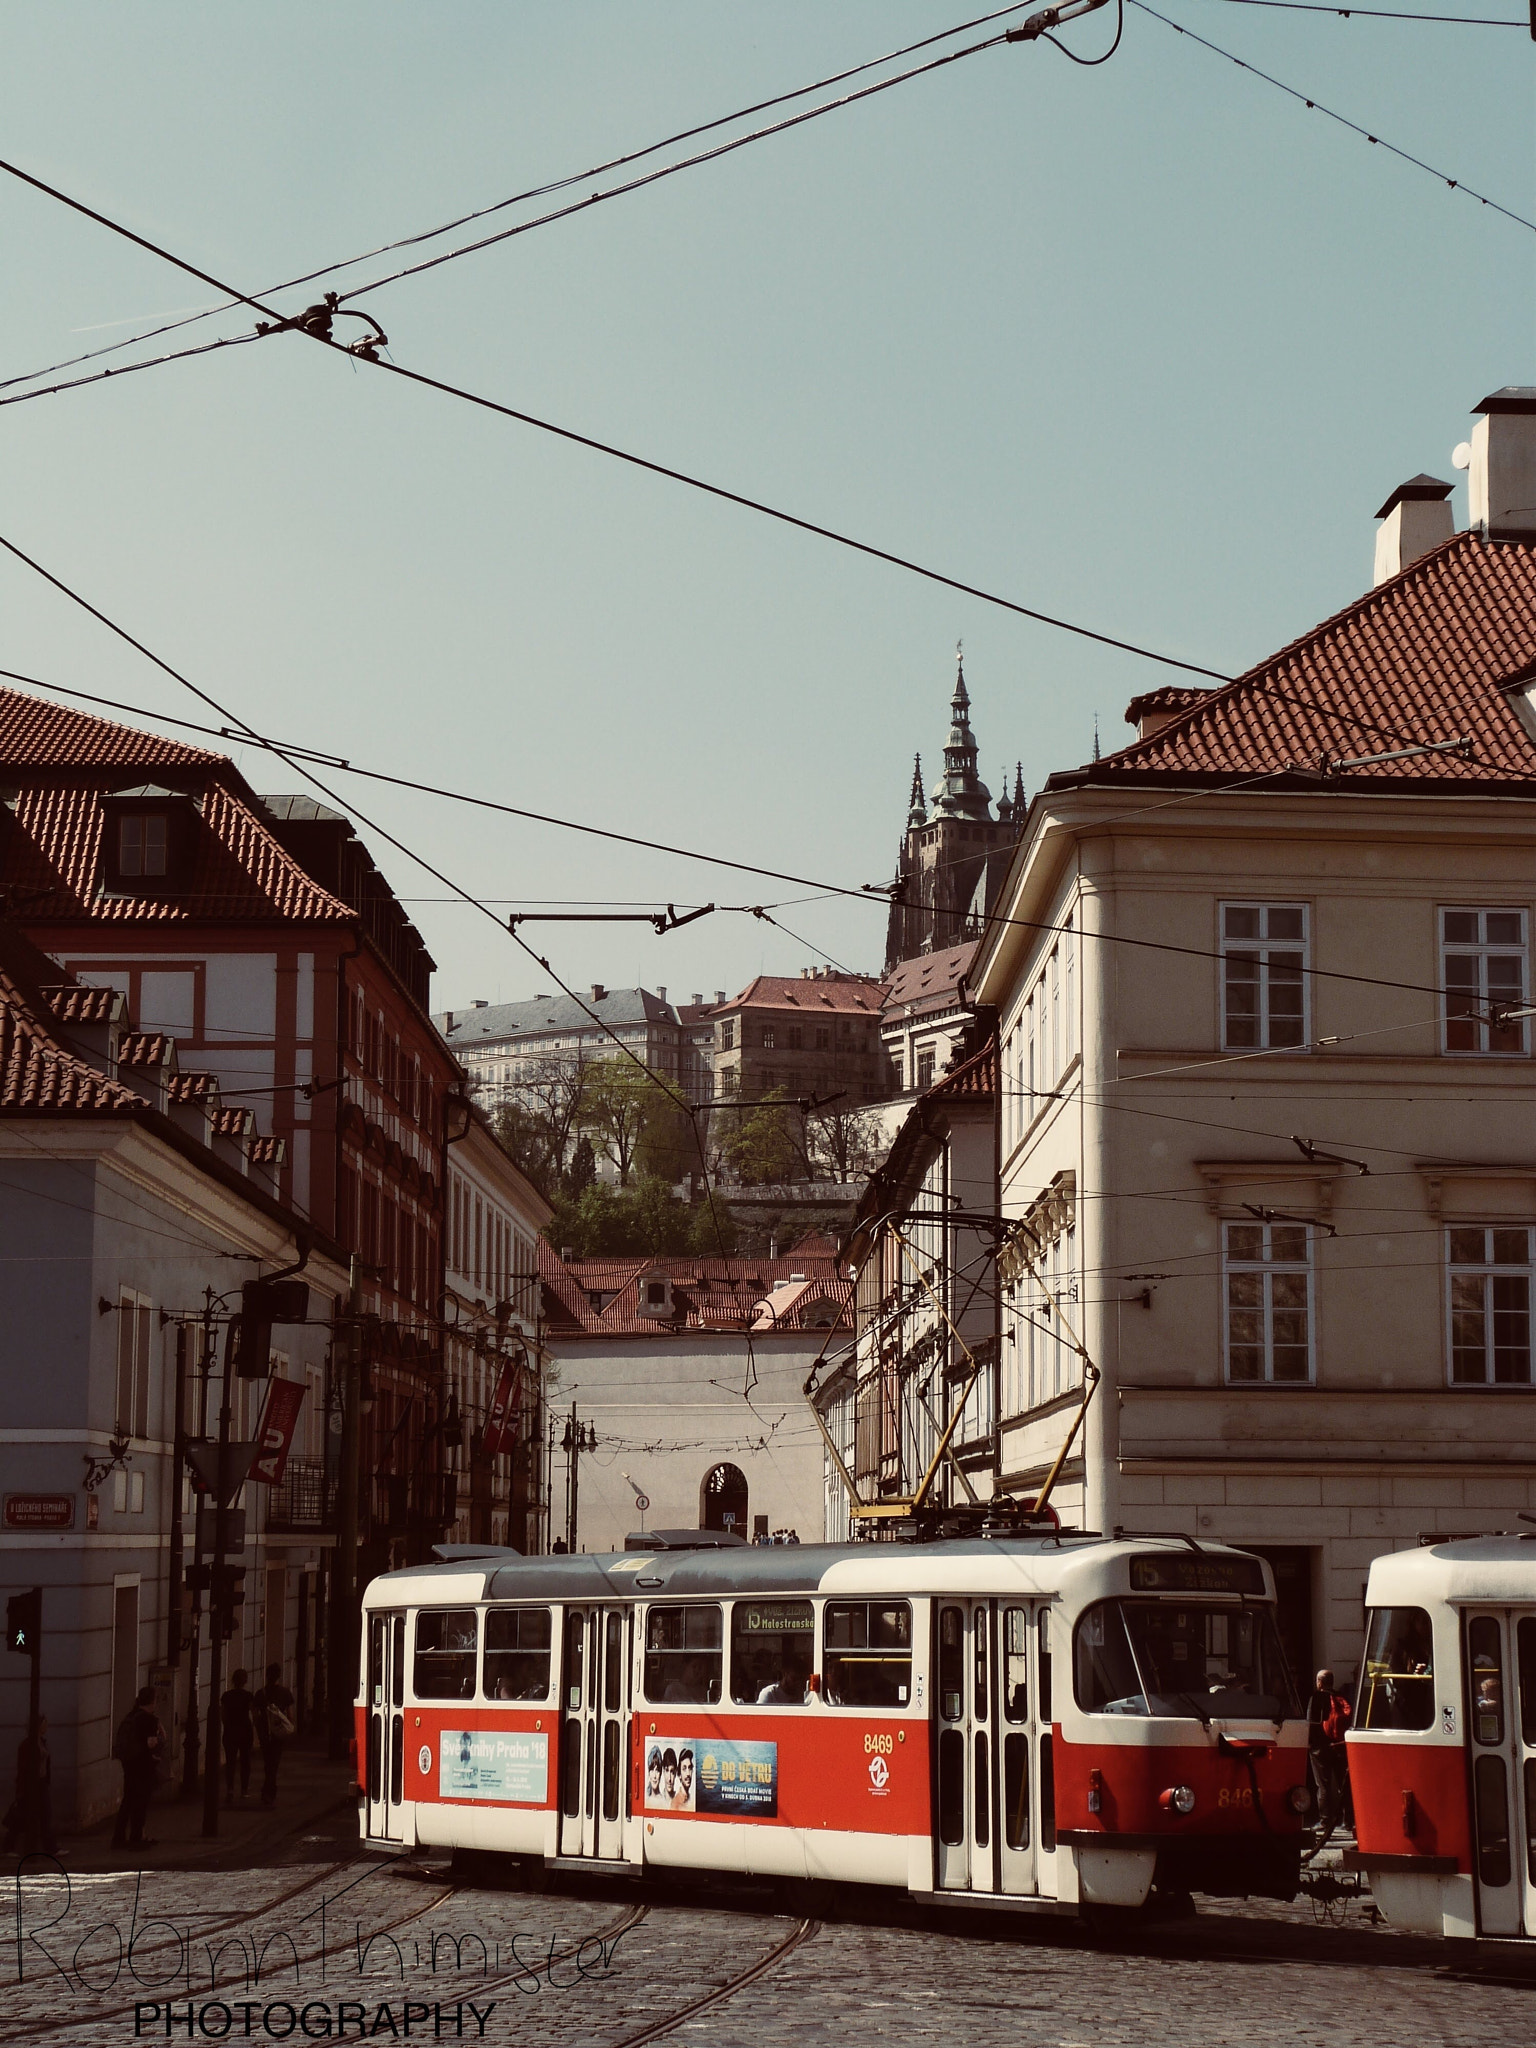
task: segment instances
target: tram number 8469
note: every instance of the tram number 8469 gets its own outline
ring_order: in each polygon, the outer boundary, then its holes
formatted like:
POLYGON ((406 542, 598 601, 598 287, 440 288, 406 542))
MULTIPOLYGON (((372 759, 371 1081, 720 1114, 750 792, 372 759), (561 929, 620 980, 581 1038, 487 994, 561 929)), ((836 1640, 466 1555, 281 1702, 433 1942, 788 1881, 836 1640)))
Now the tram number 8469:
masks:
POLYGON ((893 1753, 893 1739, 890 1733, 872 1732, 864 1735, 864 1751, 866 1755, 883 1755, 888 1756, 893 1753))

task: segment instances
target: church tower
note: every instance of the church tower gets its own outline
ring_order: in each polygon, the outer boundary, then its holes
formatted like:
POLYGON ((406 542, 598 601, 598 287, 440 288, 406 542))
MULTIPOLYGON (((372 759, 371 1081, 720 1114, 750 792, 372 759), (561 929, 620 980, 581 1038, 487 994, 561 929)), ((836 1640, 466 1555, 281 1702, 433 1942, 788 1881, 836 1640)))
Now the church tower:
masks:
POLYGON ((1023 823, 1026 806, 1020 769, 1011 800, 1005 770, 996 817, 978 770, 978 747, 970 722, 970 704, 959 648, 942 775, 925 801, 920 756, 916 760, 907 824, 900 848, 888 930, 885 971, 888 976, 899 960, 944 950, 979 936, 1023 823))

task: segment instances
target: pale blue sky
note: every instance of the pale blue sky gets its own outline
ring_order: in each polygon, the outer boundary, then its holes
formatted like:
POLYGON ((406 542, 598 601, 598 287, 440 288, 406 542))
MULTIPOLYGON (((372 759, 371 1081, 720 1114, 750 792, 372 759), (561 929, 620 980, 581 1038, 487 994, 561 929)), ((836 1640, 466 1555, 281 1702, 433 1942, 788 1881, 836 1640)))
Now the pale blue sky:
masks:
MULTIPOLYGON (((1084 71, 1043 45, 990 52, 707 167, 375 295, 396 359, 848 530, 1014 598, 1224 670, 1247 665, 1368 585, 1376 505, 1416 470, 1444 475, 1473 403, 1498 384, 1533 381, 1536 235, 1397 162, 1131 10, 1118 56, 1084 71)), ((0 529, 271 734, 469 790, 856 884, 889 876, 915 748, 936 776, 957 638, 963 636, 985 779, 1021 756, 1028 786, 1088 755, 1095 710, 1112 747, 1127 699, 1170 673, 1036 626, 285 338, 0 412, 0 529)), ((0 152, 251 289, 583 166, 965 18, 938 5, 81 6, 3 7, 0 152)), ((1536 218, 1536 48, 1524 32, 1341 19, 1198 0, 1166 0, 1166 12, 1531 218, 1536 218)), ((198 285, 10 180, 0 180, 5 296, 0 375, 36 368, 151 317, 207 302, 198 285)), ((357 801, 477 892, 493 897, 759 901, 768 885, 356 784, 357 801)), ((538 940, 567 979, 711 991, 815 957, 752 919, 717 917, 662 941, 624 929, 546 928, 538 940)), ((189 711, 177 689, 10 562, 0 564, 0 665, 167 711, 189 711)), ((410 907, 440 964, 438 1006, 534 994, 543 977, 469 910, 420 899, 410 907)), ((783 913, 838 960, 879 966, 881 910, 832 901, 783 913)), ((376 849, 402 898, 442 896, 396 852, 376 849)), ((1069 32, 1085 52, 1108 41, 1107 12, 1069 32)), ((294 780, 247 755, 258 788, 294 780)), ((1514 15, 1512 0, 1471 0, 1466 12, 1514 15)))

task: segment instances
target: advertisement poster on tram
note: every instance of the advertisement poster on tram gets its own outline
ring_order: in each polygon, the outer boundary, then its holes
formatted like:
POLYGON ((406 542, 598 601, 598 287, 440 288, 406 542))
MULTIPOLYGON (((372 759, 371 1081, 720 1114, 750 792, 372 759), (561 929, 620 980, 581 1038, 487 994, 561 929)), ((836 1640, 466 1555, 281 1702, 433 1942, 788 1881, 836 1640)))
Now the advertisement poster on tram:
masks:
POLYGON ((548 1793, 548 1735, 528 1732, 444 1730, 440 1738, 439 1797, 446 1799, 478 1799, 543 1805, 548 1793))
POLYGON ((777 1816, 777 1744, 772 1742, 732 1742, 708 1736, 693 1738, 687 1734, 649 1743, 646 1758, 645 1806, 649 1811, 728 1814, 770 1818, 777 1816))

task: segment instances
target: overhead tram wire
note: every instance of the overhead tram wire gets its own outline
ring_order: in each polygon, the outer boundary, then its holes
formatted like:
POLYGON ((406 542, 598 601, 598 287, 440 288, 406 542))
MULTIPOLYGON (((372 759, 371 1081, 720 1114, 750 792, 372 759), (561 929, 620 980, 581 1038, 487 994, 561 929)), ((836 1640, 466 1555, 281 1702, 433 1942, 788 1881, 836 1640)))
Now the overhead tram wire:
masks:
MULTIPOLYGON (((301 751, 291 754, 266 740, 238 713, 228 708, 4 536, 0 534, 0 546, 200 700, 239 727, 252 742, 263 744, 341 811, 374 832, 471 907, 477 909, 554 979, 557 986, 656 1087, 684 1107, 678 1086, 654 1071, 605 1020, 559 976, 558 972, 492 909, 394 834, 346 800, 314 773, 301 751)), ((723 1257, 727 1256, 702 1138, 695 1118, 689 1118, 699 1155, 706 1198, 723 1257)), ((749 1366, 748 1393, 756 1382, 755 1358, 748 1334, 747 1347, 749 1366)))
MULTIPOLYGON (((889 905, 891 885, 849 885, 739 861, 729 857, 633 835, 360 766, 336 756, 311 754, 295 744, 272 741, 241 722, 240 732, 207 726, 93 694, 50 684, 20 672, 0 668, 0 675, 37 687, 185 729, 257 745, 298 770, 305 759, 318 759, 330 769, 489 811, 613 841, 644 850, 804 886, 830 898, 889 905)), ((1192 946, 1118 933, 1096 932, 1046 920, 994 915, 988 923, 1056 937, 1074 934, 1084 941, 1219 962, 1227 956, 1217 948, 1192 946)), ((1307 964, 1299 970, 1304 977, 1443 997, 1450 992, 1444 985, 1424 984, 1307 964)), ((13 542, 0 533, 0 546, 85 608, 159 666, 167 665, 39 565, 13 542)), ((1272 778, 1240 777, 1233 785, 1219 785, 1145 808, 1155 810, 1207 796, 1244 792, 1254 781, 1272 778)), ((484 900, 472 896, 444 880, 454 898, 493 916, 484 900)), ((166 671, 227 718, 234 716, 174 670, 166 671)), ((402 848, 412 860, 419 858, 408 848, 402 848)))
POLYGON ((1527 22, 1514 18, 1488 18, 1451 14, 1437 14, 1388 10, 1368 6, 1362 7, 1328 4, 1328 0, 1223 0, 1223 4, 1253 6, 1331 15, 1348 19, 1355 17, 1445 25, 1478 26, 1525 29, 1527 22))
POLYGON ((1317 100, 1164 14, 1144 0, 1126 0, 1128 4, 1301 104, 1305 109, 1318 111, 1330 120, 1413 167, 1433 177, 1453 191, 1458 191, 1536 234, 1536 223, 1412 154, 1317 100))
MULTIPOLYGON (((264 297, 311 283, 399 249, 416 246, 491 215, 587 181, 681 143, 829 87, 1024 9, 1029 0, 1014 0, 1012 4, 947 28, 799 87, 676 132, 660 140, 465 213, 435 227, 404 236, 343 259, 336 260, 267 288, 264 297)), ((181 329, 249 302, 221 284, 226 303, 186 314, 115 343, 68 358, 40 370, 0 380, 0 390, 38 379, 181 329)))

